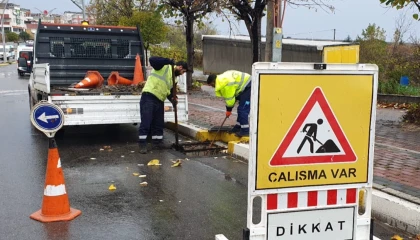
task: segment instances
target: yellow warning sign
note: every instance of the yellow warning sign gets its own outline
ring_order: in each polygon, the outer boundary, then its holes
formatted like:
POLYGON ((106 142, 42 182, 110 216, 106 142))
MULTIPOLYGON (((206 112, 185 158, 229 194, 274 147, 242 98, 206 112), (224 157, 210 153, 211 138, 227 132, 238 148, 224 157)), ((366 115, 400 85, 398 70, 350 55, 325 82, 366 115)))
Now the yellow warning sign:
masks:
POLYGON ((368 170, 371 120, 373 97, 374 75, 285 75, 261 74, 259 80, 259 91, 256 164, 256 190, 279 188, 341 184, 364 183, 368 182, 368 170))

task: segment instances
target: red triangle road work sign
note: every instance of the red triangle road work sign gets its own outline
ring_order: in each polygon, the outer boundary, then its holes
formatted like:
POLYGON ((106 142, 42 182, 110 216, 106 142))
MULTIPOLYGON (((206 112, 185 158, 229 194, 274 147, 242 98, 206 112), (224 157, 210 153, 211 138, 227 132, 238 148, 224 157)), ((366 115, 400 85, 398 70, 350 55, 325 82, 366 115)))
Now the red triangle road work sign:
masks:
POLYGON ((291 127, 277 149, 270 161, 271 166, 314 164, 352 162, 358 160, 351 146, 335 116, 321 88, 317 86, 314 90, 295 120, 291 127))

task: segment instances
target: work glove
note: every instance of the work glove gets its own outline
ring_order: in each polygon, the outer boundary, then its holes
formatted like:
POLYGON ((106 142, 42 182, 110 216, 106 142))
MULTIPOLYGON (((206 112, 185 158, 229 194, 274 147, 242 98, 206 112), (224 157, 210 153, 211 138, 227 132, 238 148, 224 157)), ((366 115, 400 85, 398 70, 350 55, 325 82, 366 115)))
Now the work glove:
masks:
POLYGON ((226 111, 226 117, 229 118, 231 116, 232 112, 230 111, 226 111))

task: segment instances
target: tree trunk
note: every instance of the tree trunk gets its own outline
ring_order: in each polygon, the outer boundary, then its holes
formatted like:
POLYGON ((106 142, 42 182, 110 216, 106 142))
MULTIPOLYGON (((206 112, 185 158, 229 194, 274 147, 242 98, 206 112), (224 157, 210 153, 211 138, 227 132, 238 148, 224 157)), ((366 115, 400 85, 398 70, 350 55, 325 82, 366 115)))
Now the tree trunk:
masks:
POLYGON ((261 58, 261 16, 257 15, 255 15, 251 26, 251 31, 250 36, 252 48, 252 63, 259 62, 261 58))
POLYGON ((193 28, 194 22, 194 18, 192 17, 187 17, 186 22, 186 37, 187 57, 187 63, 188 67, 187 76, 187 88, 190 89, 192 88, 192 78, 193 71, 194 51, 194 45, 193 47, 194 35, 193 28))
POLYGON ((265 60, 266 62, 270 62, 272 61, 272 57, 273 51, 272 53, 273 42, 273 38, 274 18, 274 0, 268 0, 267 5, 267 17, 266 36, 265 55, 265 60))

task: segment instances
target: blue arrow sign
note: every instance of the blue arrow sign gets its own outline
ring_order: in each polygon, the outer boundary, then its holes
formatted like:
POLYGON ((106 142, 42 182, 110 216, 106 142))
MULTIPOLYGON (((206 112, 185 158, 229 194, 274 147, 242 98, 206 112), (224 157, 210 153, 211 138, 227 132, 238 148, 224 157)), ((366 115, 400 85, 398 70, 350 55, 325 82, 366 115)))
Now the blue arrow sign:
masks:
POLYGON ((63 113, 61 109, 55 105, 50 103, 40 103, 33 107, 31 115, 31 120, 35 127, 41 131, 45 133, 49 133, 58 131, 62 127, 64 123, 64 117, 63 113))

